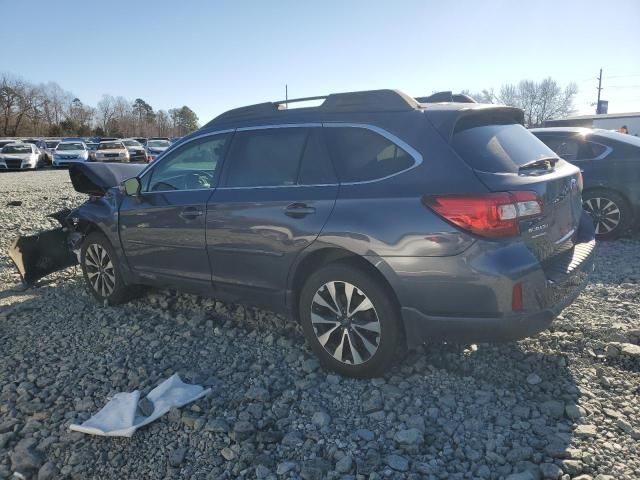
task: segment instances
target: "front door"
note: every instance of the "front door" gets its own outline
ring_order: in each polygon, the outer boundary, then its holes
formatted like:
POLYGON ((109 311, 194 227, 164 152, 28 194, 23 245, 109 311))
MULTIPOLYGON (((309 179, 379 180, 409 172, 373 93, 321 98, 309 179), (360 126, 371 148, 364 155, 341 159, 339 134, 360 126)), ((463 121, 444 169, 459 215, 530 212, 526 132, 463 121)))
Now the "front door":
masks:
POLYGON ((120 209, 120 236, 129 267, 144 280, 154 284, 180 285, 184 289, 211 290, 211 274, 206 247, 205 226, 207 203, 217 184, 220 166, 230 134, 218 134, 199 138, 186 143, 164 157, 141 177, 142 188, 138 196, 125 197, 120 209))

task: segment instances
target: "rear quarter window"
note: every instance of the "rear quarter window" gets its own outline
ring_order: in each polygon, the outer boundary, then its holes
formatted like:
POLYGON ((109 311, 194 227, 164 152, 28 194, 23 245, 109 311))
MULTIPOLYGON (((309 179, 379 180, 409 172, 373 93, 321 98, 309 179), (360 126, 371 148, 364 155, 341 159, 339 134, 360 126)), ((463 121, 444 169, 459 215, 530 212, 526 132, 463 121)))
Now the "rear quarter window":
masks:
POLYGON ((380 179, 398 173, 411 167, 415 164, 414 158, 407 152, 387 138, 369 129, 354 127, 331 127, 325 129, 328 142, 332 150, 336 171, 341 182, 356 182, 380 179))

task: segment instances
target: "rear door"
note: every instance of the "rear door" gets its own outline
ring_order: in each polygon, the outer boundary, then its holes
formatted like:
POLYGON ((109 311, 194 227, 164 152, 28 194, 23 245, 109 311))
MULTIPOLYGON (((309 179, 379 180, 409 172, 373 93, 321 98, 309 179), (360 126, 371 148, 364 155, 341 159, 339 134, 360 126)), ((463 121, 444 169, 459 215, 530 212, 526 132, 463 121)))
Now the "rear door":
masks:
POLYGON ((479 179, 492 191, 534 191, 543 202, 543 215, 523 221, 520 226, 521 236, 538 259, 544 260, 571 243, 577 232, 582 213, 581 192, 579 188, 579 169, 558 157, 554 152, 521 125, 506 117, 481 114, 459 121, 453 134, 452 145, 457 152, 474 170, 479 179))
POLYGON ((207 205, 206 238, 214 285, 218 290, 233 295, 240 295, 247 290, 251 290, 254 303, 268 305, 283 302, 289 268, 298 253, 315 240, 333 209, 339 188, 327 153, 322 126, 314 125, 262 128, 238 129, 226 158, 223 186, 215 191, 207 205))

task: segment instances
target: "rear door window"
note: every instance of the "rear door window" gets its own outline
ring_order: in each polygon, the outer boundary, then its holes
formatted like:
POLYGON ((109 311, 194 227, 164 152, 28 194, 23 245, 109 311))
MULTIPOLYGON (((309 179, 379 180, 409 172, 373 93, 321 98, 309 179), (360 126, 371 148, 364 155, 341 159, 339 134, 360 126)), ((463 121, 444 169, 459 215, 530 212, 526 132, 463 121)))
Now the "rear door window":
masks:
POLYGON ((353 127, 330 127, 325 129, 328 142, 331 147, 338 176, 341 182, 357 182, 374 180, 384 178, 407 169, 415 164, 414 158, 407 152, 387 138, 369 129, 353 127))
POLYGON ((298 180, 299 185, 311 185, 334 184, 338 181, 332 165, 330 157, 324 137, 322 128, 311 128, 301 162, 298 180))
POLYGON ((236 132, 228 156, 229 169, 227 175, 226 186, 233 187, 280 186, 295 185, 297 182, 300 163, 307 139, 308 128, 271 128, 236 132))
POLYGON ((557 158, 558 155, 523 126, 516 123, 501 123, 484 124, 472 121, 463 123, 463 119, 453 136, 452 145, 454 149, 463 160, 472 168, 479 171, 494 173, 517 173, 522 165, 536 160, 550 158, 557 158))

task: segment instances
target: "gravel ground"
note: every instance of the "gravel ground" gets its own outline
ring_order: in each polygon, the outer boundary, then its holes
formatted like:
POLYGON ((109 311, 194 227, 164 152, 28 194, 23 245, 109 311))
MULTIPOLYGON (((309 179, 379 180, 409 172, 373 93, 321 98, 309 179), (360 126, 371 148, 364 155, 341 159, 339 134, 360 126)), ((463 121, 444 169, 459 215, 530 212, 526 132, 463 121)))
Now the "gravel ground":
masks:
POLYGON ((84 289, 78 268, 52 275, 36 288, 24 292, 5 252, 14 237, 57 226, 46 214, 82 202, 84 196, 73 191, 66 172, 0 173, 0 405, 0 479, 19 471, 24 477, 44 479, 73 478, 391 478, 622 479, 640 479, 640 236, 598 245, 598 270, 591 285, 551 328, 536 337, 508 345, 481 345, 468 348, 434 347, 413 353, 383 378, 366 380, 346 379, 320 370, 295 323, 273 314, 168 291, 150 292, 136 301, 117 307, 98 306, 84 289), (140 388, 143 394, 176 371, 186 380, 212 388, 212 394, 165 416, 128 439, 98 438, 68 431, 69 424, 84 421, 104 405, 111 394, 140 388), (6 206, 9 201, 22 201, 21 206, 6 206))

